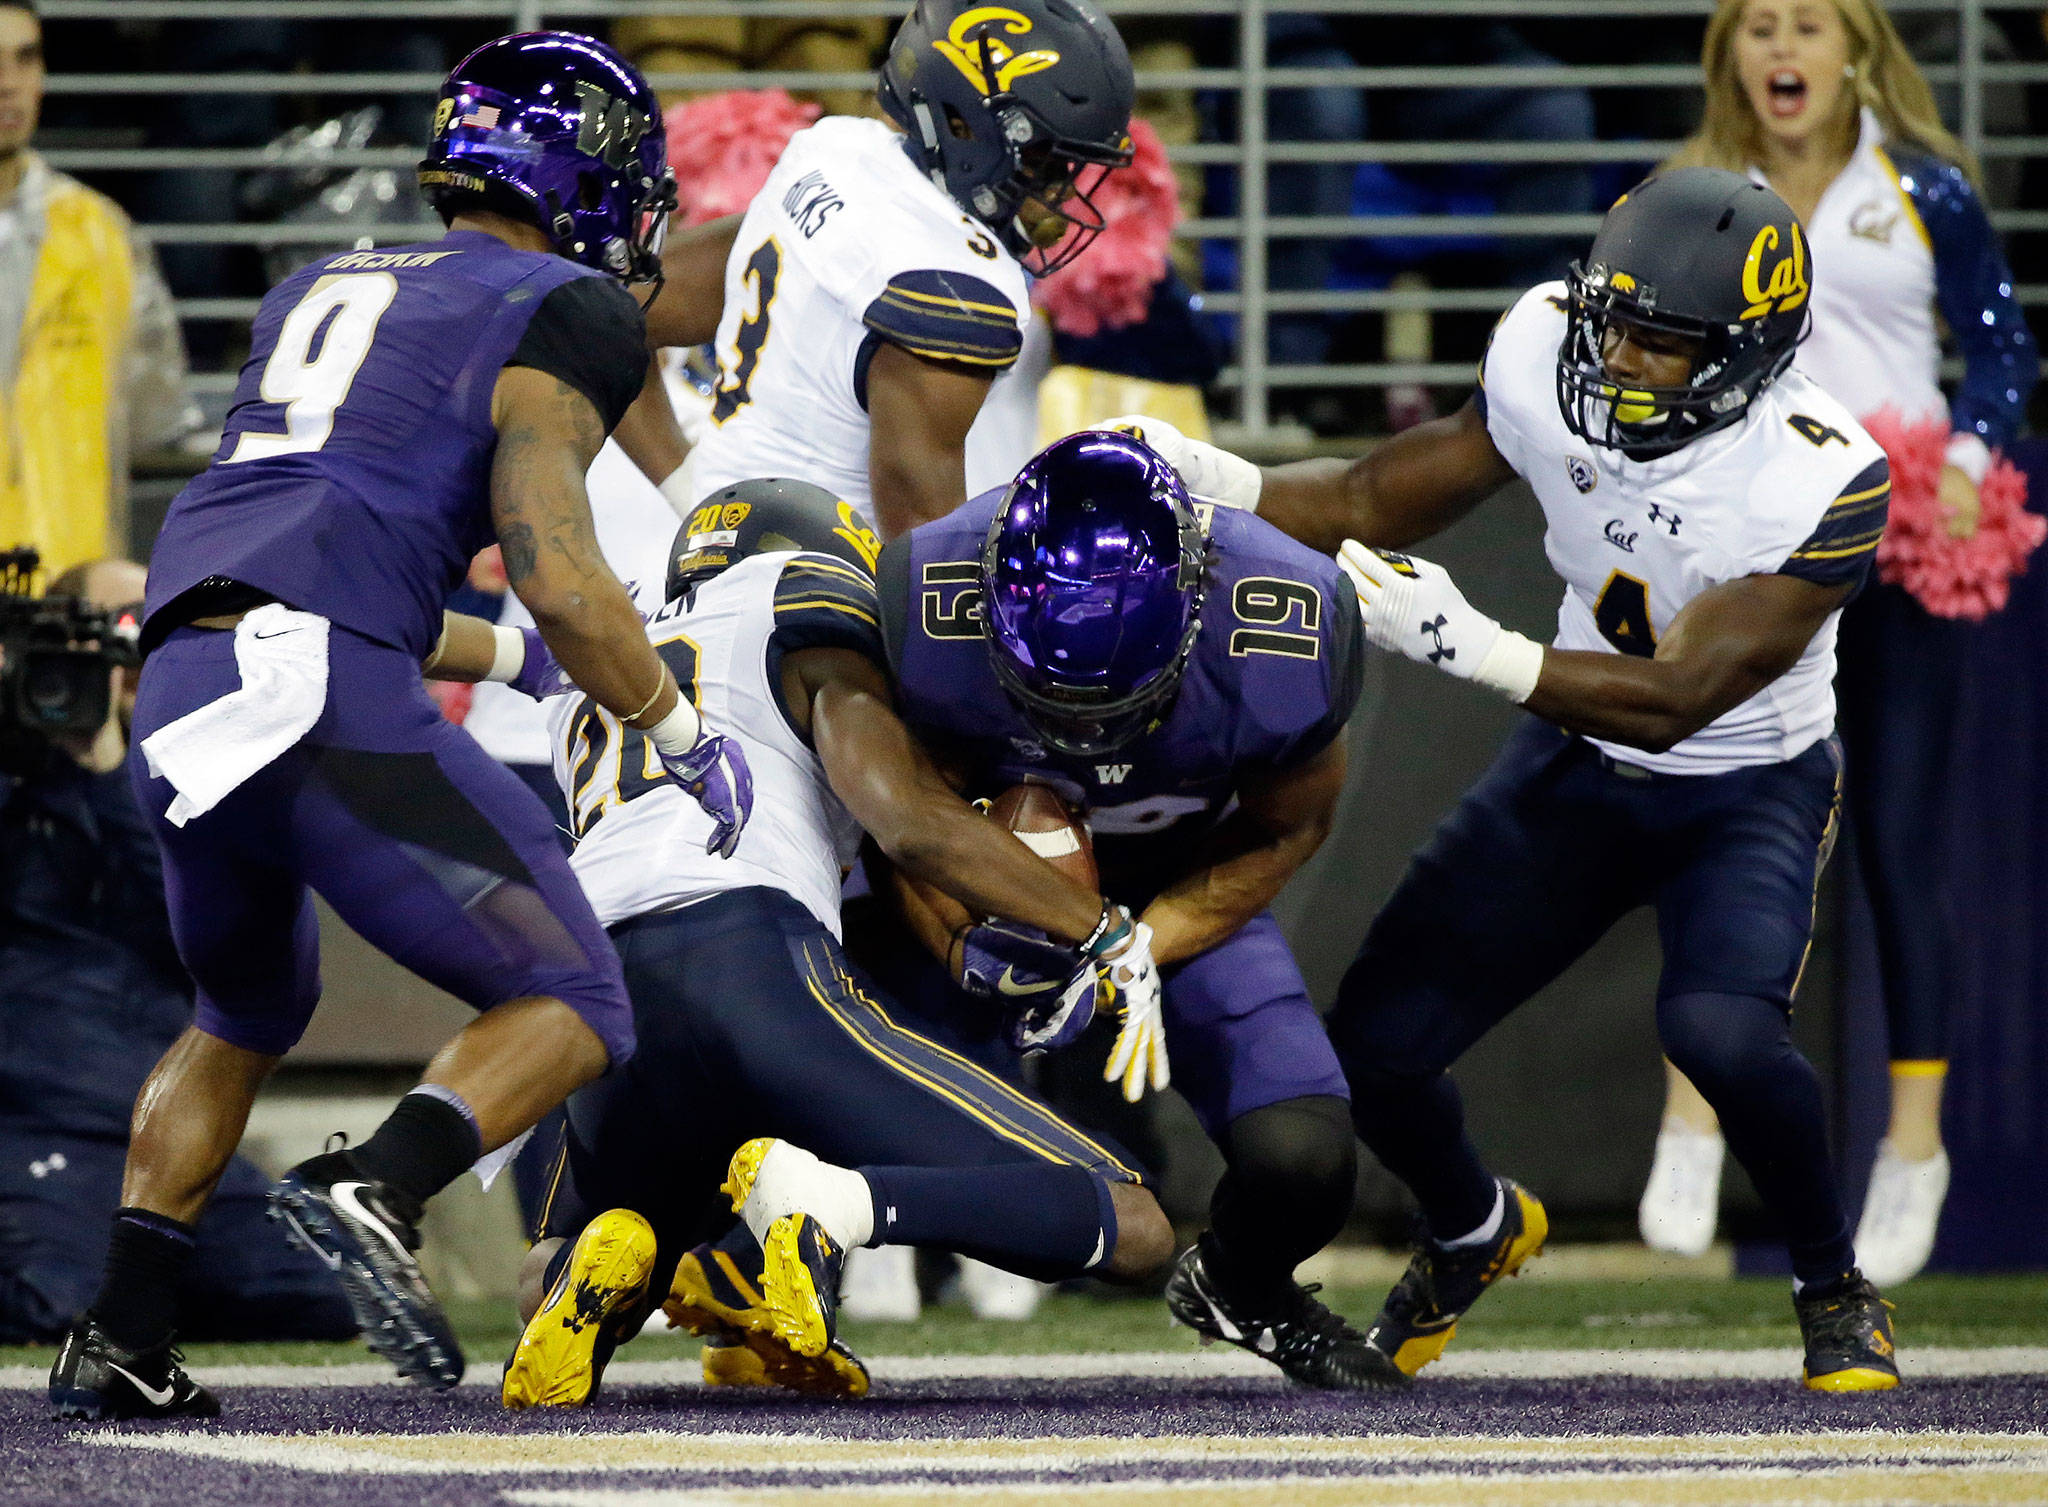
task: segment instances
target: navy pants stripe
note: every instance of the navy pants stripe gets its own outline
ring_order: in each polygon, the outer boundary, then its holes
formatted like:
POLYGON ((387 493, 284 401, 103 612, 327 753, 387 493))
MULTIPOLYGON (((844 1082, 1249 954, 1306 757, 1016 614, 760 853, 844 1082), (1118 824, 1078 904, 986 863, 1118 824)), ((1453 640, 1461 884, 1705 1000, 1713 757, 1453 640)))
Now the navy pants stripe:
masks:
POLYGON ((1811 939, 1815 885, 1832 841, 1839 796, 1840 751, 1827 739, 1789 761, 1715 776, 1655 776, 1614 767, 1586 742, 1530 718, 1432 836, 1375 922, 1341 986, 1329 1028, 1352 1084, 1355 1121, 1367 1146, 1414 1190, 1438 1236, 1452 1238, 1484 1220, 1494 1189, 1464 1131, 1462 1106, 1445 1071, 1493 1026, 1542 988, 1632 908, 1655 906, 1664 952, 1656 1012, 1665 1051, 1719 1111, 1731 1144, 1786 1230, 1796 1263, 1817 1276, 1847 1266, 1847 1225, 1833 1181, 1818 1079, 1790 1042, 1788 1016, 1811 939))
POLYGON ((662 1271, 690 1244, 715 1234, 730 1212, 717 1190, 732 1151, 753 1136, 782 1137, 842 1166, 994 1167, 1026 1163, 1076 1168, 1095 1180, 1106 1212, 1109 1183, 1144 1181, 1136 1161, 1120 1148, 1076 1130, 1044 1103, 894 1021, 887 1005, 849 963, 836 940, 800 903, 780 891, 752 887, 614 925, 640 1045, 627 1067, 571 1096, 565 1171, 543 1217, 543 1234, 570 1235, 598 1210, 631 1207, 649 1219, 662 1245, 662 1271))

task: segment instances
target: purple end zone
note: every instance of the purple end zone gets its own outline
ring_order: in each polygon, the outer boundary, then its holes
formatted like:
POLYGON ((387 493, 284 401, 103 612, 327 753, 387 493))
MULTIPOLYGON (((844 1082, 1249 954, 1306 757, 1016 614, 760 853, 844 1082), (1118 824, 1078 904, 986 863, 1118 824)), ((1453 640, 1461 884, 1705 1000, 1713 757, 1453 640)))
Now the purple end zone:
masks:
MULTIPOLYGON (((233 1389, 217 1430, 295 1436, 331 1431, 507 1435, 625 1431, 793 1433, 868 1440, 1111 1435, 1134 1437, 1417 1434, 1426 1436, 1751 1433, 1884 1430, 1891 1433, 2031 1431, 2048 1415, 2048 1377, 1917 1381, 1892 1393, 1836 1397, 1805 1393, 1792 1382, 1603 1379, 1437 1382, 1395 1396, 1312 1393, 1276 1381, 1224 1379, 1198 1383, 1104 1380, 1069 1382, 968 1380, 886 1385, 861 1404, 816 1403, 777 1395, 640 1386, 611 1389, 588 1411, 508 1414, 482 1386, 431 1397, 401 1387, 233 1389)), ((504 1489, 598 1485, 600 1477, 578 1472, 378 1476, 259 1467, 81 1442, 79 1427, 48 1422, 40 1393, 0 1392, 0 1500, 16 1507, 90 1504, 278 1503, 302 1507, 402 1507, 430 1500, 438 1507, 499 1507, 504 1489)), ((683 1470, 605 1472, 601 1483, 619 1487, 828 1486, 840 1478, 823 1472, 761 1472, 744 1479, 683 1470)), ((1095 1466, 1060 1475, 1064 1481, 1257 1477, 1271 1468, 1243 1462, 1160 1464, 1095 1466)), ((1289 1470, 1386 1474, 1398 1466, 1309 1461, 1289 1470)), ((964 1455, 957 1475, 963 1484, 987 1477, 964 1455)), ((179 1425, 121 1425, 133 1433, 180 1432, 179 1425)))

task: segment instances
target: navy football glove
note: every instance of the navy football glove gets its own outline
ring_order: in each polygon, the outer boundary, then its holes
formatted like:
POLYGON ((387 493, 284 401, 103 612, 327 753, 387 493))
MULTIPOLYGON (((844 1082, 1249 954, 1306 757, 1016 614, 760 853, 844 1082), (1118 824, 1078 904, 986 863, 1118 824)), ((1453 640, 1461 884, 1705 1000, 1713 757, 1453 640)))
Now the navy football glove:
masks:
POLYGON ((1053 941, 1043 932, 1027 925, 996 920, 963 929, 958 938, 961 948, 959 982, 970 993, 1002 1002, 1007 1015, 1006 1037, 1015 1050, 1032 1053, 1060 1049, 1077 1040, 1093 1019, 1096 988, 1096 967, 1075 949, 1053 941))

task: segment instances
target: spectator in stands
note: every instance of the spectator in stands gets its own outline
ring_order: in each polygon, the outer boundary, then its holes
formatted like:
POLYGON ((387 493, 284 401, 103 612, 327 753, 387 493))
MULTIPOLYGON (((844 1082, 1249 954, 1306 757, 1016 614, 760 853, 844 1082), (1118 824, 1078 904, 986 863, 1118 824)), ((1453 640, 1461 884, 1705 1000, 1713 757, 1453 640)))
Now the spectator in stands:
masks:
MULTIPOLYGON (((867 74, 890 30, 886 19, 852 12, 842 17, 750 17, 743 14, 630 17, 613 27, 613 42, 643 73, 728 72, 736 74, 768 70, 814 71, 867 74)), ((873 84, 865 81, 853 87, 822 89, 799 96, 820 103, 826 114, 877 115, 873 84)), ((690 98, 690 91, 662 90, 664 105, 690 98)))
MULTIPOLYGON (((135 802, 125 764, 135 672, 114 670, 116 689, 108 720, 94 737, 37 744, 19 781, 0 778, 0 1343, 53 1342, 93 1295, 108 1239, 109 1215, 119 1203, 130 1110, 143 1079, 192 1017, 192 988, 173 947, 157 847, 135 802)), ((178 1328, 189 1339, 339 1339, 355 1332, 337 1280, 313 1257, 291 1247, 265 1213, 268 1178, 237 1157, 198 1226, 198 1258, 188 1264, 178 1328)), ((127 561, 109 560, 75 568, 54 581, 54 594, 82 596, 104 609, 140 611, 145 572, 127 561)))
MULTIPOLYGON (((1954 786, 1948 755, 1969 619, 2004 605, 2007 584, 2048 528, 2023 510, 2024 481, 1996 452, 2018 430, 2038 374, 2038 353, 2014 295, 2013 279, 1976 191, 1974 163, 1940 121, 1929 86, 1874 0, 1721 0, 1704 34, 1704 123, 1675 160, 1746 170, 1781 193, 1808 229, 1813 261, 1812 328, 1798 363, 1861 418, 1891 456, 1891 523, 1879 553, 1880 577, 1841 621, 1838 693, 1847 752, 1846 796, 1875 925, 1892 1063, 1891 1115, 1854 1243, 1865 1273, 1886 1288, 1912 1277, 1929 1258, 1949 1174, 1939 1128, 1949 996, 1960 970, 1935 854, 1954 786), (1952 334, 1966 368, 1952 404, 1940 390, 1938 315, 1952 334)), ((1674 1095, 1643 1211, 1646 1238, 1669 1225, 1711 1234, 1714 1178, 1686 1171, 1686 1163, 1720 1163, 1712 1115, 1686 1088, 1674 1095), (1703 1190, 1707 1202, 1686 1205, 1679 1188, 1703 1190)))
POLYGON ((35 541, 52 571, 126 548, 126 492, 129 455, 175 441, 196 426, 200 417, 187 389, 185 354, 170 301, 149 250, 111 200, 50 168, 29 147, 45 90, 40 19, 31 0, 0 0, 0 542, 35 541))

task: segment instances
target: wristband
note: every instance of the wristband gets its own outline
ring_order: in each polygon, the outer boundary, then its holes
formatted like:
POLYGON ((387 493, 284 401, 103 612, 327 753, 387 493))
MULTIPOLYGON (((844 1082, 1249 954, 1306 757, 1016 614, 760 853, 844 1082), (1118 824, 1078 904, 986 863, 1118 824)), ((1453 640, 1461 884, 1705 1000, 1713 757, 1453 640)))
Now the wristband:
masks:
POLYGON ((510 683, 518 676, 525 663, 525 641, 521 630, 515 627, 493 626, 495 648, 493 662, 482 680, 498 683, 510 683))
POLYGON ((1130 912, 1121 906, 1105 898, 1102 912, 1095 927, 1079 945, 1079 952, 1091 959, 1098 959, 1110 947, 1124 940, 1134 927, 1130 912))
POLYGON ((676 707, 658 723, 643 731, 659 752, 670 757, 682 757, 700 742, 702 735, 702 723, 695 708, 686 696, 679 696, 676 707))
POLYGON ((1536 688, 1544 662, 1544 646, 1518 633, 1503 628, 1471 677, 1477 683, 1502 694, 1517 704, 1525 703, 1536 688))

